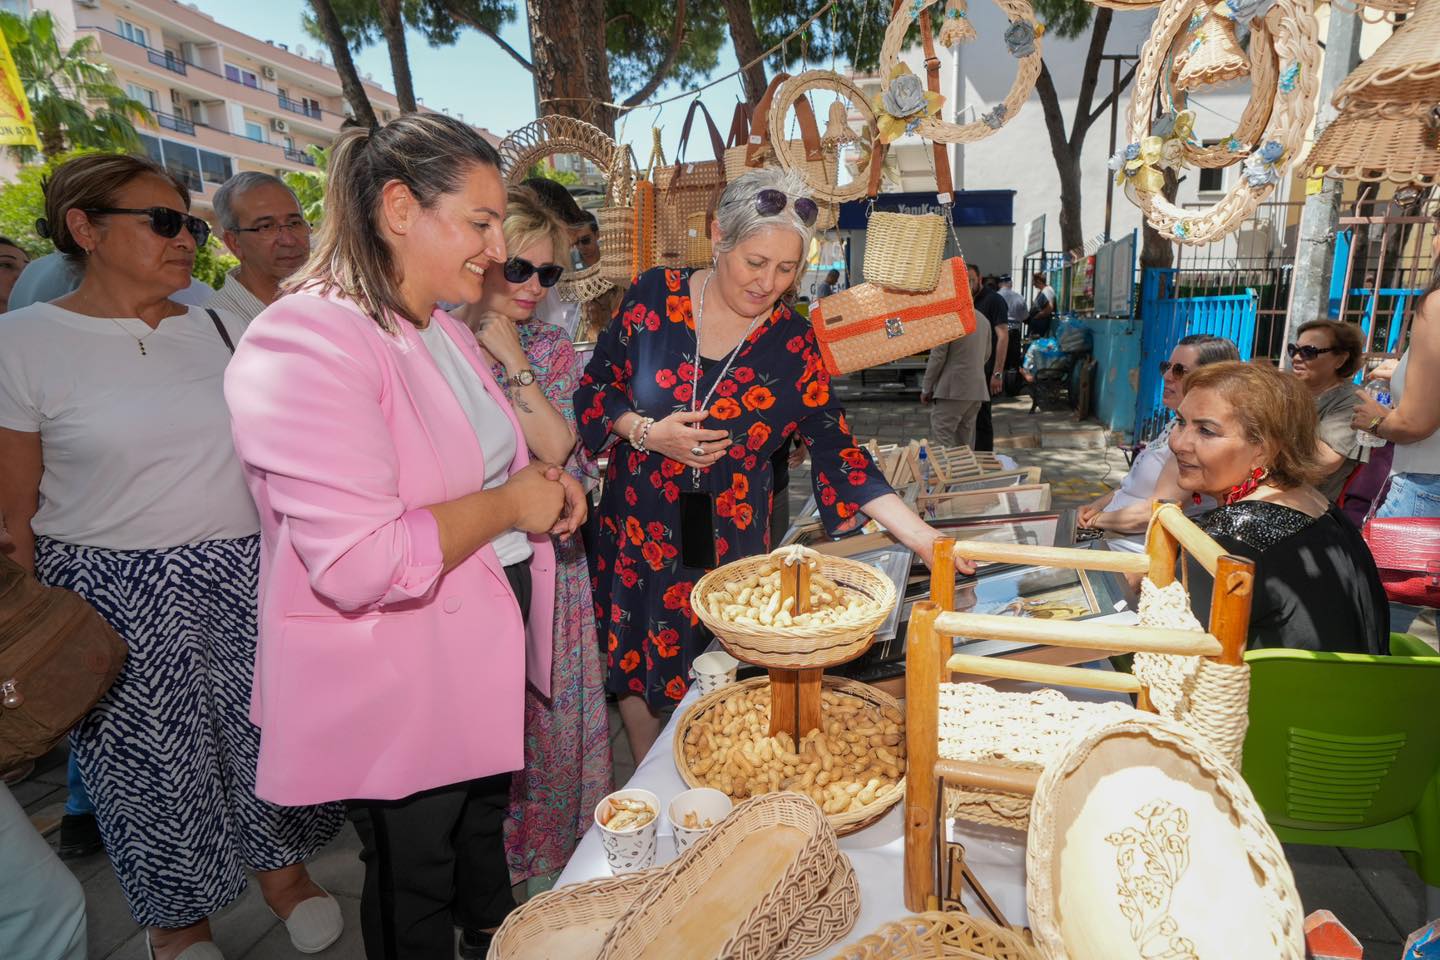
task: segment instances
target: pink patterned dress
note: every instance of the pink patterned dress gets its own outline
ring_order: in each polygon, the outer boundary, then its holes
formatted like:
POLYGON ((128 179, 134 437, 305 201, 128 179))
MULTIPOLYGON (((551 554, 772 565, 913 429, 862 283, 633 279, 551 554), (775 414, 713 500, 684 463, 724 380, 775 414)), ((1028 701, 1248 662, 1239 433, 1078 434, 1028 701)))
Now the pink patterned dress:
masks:
MULTIPOLYGON (((557 567, 551 700, 547 700, 527 686, 525 705, 525 768, 512 779, 510 814, 505 826, 505 842, 512 883, 528 882, 532 893, 548 888, 571 856, 578 841, 590 825, 595 806, 612 788, 612 767, 602 661, 598 645, 588 567, 580 535, 555 540, 557 567)), ((560 328, 537 320, 516 324, 523 349, 548 400, 574 429, 573 397, 581 372, 573 346, 560 328)), ((579 443, 566 468, 582 483, 598 475, 598 467, 579 443)), ((503 385, 507 374, 497 363, 495 376, 503 385)))

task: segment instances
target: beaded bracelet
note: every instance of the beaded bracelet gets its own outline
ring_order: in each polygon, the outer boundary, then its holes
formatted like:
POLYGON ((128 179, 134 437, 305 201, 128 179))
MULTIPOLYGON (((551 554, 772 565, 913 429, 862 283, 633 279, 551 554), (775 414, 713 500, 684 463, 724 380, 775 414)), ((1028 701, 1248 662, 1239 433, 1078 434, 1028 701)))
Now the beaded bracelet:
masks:
POLYGON ((632 427, 628 433, 627 439, 631 446, 635 448, 637 441, 637 435, 646 418, 637 414, 637 419, 632 423, 632 427))
POLYGON ((633 444, 636 450, 641 453, 648 453, 647 444, 649 430, 656 420, 647 417, 641 426, 637 443, 633 444))

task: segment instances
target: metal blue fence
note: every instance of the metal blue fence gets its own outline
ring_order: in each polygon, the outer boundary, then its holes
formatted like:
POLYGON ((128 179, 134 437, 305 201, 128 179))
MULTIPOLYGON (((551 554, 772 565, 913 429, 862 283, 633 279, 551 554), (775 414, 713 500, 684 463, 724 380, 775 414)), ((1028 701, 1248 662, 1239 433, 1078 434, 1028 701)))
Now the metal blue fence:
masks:
POLYGON ((1159 367, 1180 339, 1191 334, 1206 333, 1224 337, 1237 344, 1243 359, 1250 359, 1254 342, 1259 295, 1252 287, 1240 294, 1191 297, 1177 296, 1177 269, 1147 268, 1143 276, 1140 309, 1142 337, 1135 420, 1136 440, 1148 439, 1158 432, 1170 415, 1161 402, 1163 385, 1159 367))

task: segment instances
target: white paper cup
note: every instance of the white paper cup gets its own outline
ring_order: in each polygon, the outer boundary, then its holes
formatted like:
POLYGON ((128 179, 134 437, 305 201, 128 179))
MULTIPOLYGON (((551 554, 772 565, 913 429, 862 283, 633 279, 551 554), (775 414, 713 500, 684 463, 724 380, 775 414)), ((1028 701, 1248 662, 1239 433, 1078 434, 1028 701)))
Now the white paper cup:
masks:
POLYGON ((668 814, 673 830, 677 855, 683 855, 689 848, 729 814, 733 806, 732 799, 719 790, 707 787, 688 790, 674 797, 668 808, 668 814), (688 827, 684 825, 687 812, 695 814, 698 823, 710 822, 710 826, 688 827))
POLYGON ((653 866, 656 858, 656 841, 660 807, 658 797, 650 791, 639 789, 623 789, 608 795, 597 804, 594 813, 594 820, 600 832, 607 859, 613 873, 617 875, 640 871, 653 866), (610 830, 603 821, 611 811, 611 798, 644 801, 657 813, 646 825, 620 831, 610 830))
POLYGON ((716 650, 699 655, 692 663, 690 674, 700 695, 706 695, 735 681, 739 663, 737 659, 723 651, 716 650))

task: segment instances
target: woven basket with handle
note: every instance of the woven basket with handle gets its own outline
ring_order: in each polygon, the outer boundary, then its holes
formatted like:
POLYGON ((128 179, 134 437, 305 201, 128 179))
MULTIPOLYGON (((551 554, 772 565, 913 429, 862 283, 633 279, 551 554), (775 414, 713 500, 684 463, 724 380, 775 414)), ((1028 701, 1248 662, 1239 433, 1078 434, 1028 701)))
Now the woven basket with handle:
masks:
POLYGON ((683 125, 674 164, 656 167, 654 174, 656 197, 656 263, 672 267, 686 266, 687 261, 688 224, 692 215, 709 213, 726 181, 723 158, 725 149, 723 141, 706 107, 698 98, 691 105, 683 125), (713 150, 713 159, 690 161, 686 159, 691 131, 697 112, 703 116, 713 150))
POLYGON ((697 616, 731 654, 749 663, 784 669, 819 668, 845 663, 864 652, 873 641, 876 630, 885 622, 898 599, 893 581, 871 565, 843 557, 823 555, 803 547, 786 546, 768 555, 752 556, 728 563, 702 576, 692 589, 691 604, 697 616), (734 623, 710 613, 707 596, 728 584, 759 575, 789 556, 801 556, 813 571, 876 602, 874 608, 859 619, 839 623, 784 627, 752 626, 734 623))
POLYGON ((1001 927, 986 919, 962 913, 933 911, 906 917, 884 925, 835 956, 832 960, 1040 960, 1039 955, 1020 933, 1001 927))
MULTIPOLYGON (((684 752, 685 739, 692 726, 709 721, 713 711, 724 710, 728 700, 769 684, 769 677, 758 677, 725 686, 700 698, 681 716, 673 746, 673 757, 682 779, 691 787, 712 786, 691 771, 684 752)), ((883 786, 876 792, 874 801, 854 811, 830 814, 825 817, 838 835, 844 836, 858 831, 879 820, 896 803, 905 796, 905 780, 903 776, 895 783, 883 786)), ((849 695, 904 716, 899 702, 879 689, 861 682, 827 676, 822 679, 824 691, 849 695)))
POLYGON ((627 145, 622 144, 617 147, 614 159, 610 166, 610 180, 605 204, 597 212, 601 258, 601 278, 617 286, 626 286, 638 275, 642 261, 651 259, 642 255, 642 249, 650 244, 642 242, 636 203, 637 182, 633 154, 627 145))
MULTIPOLYGON (((798 173, 809 183, 835 184, 838 174, 836 155, 824 150, 817 121, 809 102, 802 97, 795 104, 796 122, 801 135, 799 139, 773 139, 777 130, 783 130, 784 113, 779 114, 777 125, 772 107, 791 79, 789 74, 782 72, 775 75, 759 103, 746 116, 748 135, 743 146, 730 146, 725 152, 726 181, 733 181, 752 169, 781 166, 798 173), (786 156, 783 163, 777 154, 781 152, 786 156)), ((816 230, 831 230, 838 221, 838 205, 821 193, 815 196, 818 209, 816 230)), ((738 112, 731 130, 731 143, 737 139, 742 120, 738 112)))
POLYGON ((691 214, 687 220, 687 229, 685 265, 694 268, 704 267, 710 265, 712 255, 710 235, 710 225, 713 214, 707 211, 691 214))

